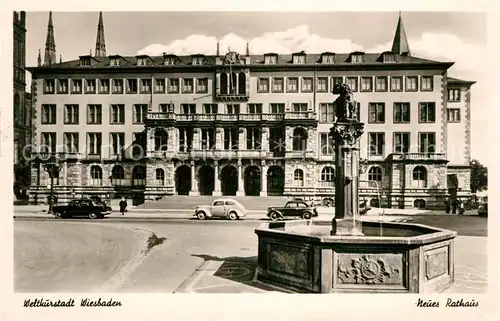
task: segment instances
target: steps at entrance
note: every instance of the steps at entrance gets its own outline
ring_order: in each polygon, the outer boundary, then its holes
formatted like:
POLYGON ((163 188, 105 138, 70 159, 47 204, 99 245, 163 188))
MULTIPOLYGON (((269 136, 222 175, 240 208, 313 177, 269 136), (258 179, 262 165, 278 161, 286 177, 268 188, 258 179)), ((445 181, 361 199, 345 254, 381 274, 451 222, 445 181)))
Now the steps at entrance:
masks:
POLYGON ((147 201, 145 203, 135 207, 139 209, 190 209, 194 210, 198 205, 210 205, 215 199, 222 198, 228 198, 237 200, 244 205, 247 210, 260 210, 265 211, 270 206, 282 206, 286 203, 287 199, 286 197, 278 196, 268 196, 266 197, 252 196, 181 196, 166 196, 158 201, 147 201))

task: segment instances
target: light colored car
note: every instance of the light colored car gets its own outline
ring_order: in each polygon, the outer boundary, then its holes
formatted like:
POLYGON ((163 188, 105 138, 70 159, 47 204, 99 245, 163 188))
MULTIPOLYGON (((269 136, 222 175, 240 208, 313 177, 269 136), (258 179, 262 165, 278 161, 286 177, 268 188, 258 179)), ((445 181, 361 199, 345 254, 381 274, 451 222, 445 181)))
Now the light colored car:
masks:
POLYGON ((211 205, 201 205, 196 207, 195 211, 194 216, 201 220, 214 217, 222 218, 226 218, 231 220, 235 220, 240 219, 246 216, 247 211, 243 205, 239 202, 232 199, 228 199, 223 198, 219 199, 215 199, 211 205))

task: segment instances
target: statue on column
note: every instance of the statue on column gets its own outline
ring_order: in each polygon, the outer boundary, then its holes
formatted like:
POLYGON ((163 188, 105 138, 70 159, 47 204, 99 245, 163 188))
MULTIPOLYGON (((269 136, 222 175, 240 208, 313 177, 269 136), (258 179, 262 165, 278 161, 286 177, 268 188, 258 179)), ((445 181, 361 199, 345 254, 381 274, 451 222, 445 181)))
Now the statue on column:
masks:
POLYGON ((336 111, 336 116, 338 120, 351 120, 356 118, 355 113, 355 104, 352 91, 348 85, 344 83, 340 84, 336 84, 333 89, 333 93, 340 96, 335 100, 334 104, 336 111))
POLYGON ((355 144, 357 140, 363 133, 363 124, 358 121, 356 114, 356 103, 355 103, 352 91, 348 85, 344 83, 340 84, 336 84, 333 89, 332 93, 340 96, 334 101, 334 103, 336 118, 334 125, 330 130, 330 134, 337 144, 344 144, 351 145, 355 144))

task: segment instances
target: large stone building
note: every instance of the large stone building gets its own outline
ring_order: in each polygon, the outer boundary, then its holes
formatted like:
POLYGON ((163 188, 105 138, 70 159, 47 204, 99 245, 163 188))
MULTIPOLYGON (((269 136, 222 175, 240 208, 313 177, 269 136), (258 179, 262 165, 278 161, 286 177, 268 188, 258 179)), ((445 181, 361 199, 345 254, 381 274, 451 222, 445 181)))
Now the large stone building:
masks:
MULTIPOLYGON (((178 56, 168 53, 161 56, 133 56, 107 55, 105 46, 103 20, 100 14, 95 55, 81 55, 78 60, 55 63, 55 43, 49 46, 45 64, 30 69, 33 75, 33 98, 36 109, 36 142, 39 151, 43 149, 62 156, 62 170, 56 191, 62 195, 98 193, 102 196, 132 194, 137 198, 152 199, 168 195, 281 195, 320 199, 333 198, 334 180, 333 147, 328 133, 334 119, 332 87, 337 83, 346 82, 354 92, 358 116, 366 126, 361 141, 361 156, 364 160, 360 193, 374 205, 381 201, 389 207, 443 207, 446 195, 469 195, 470 123, 470 88, 473 83, 448 77, 447 71, 454 64, 412 57, 400 16, 391 51, 380 53, 307 53, 250 55, 248 45, 245 53, 220 53, 218 44, 215 55, 178 56)), ((36 164, 32 169, 31 201, 42 200, 47 194, 48 175, 36 164)))
POLYGON ((26 189, 29 184, 29 165, 23 157, 23 151, 25 147, 30 145, 32 140, 32 125, 31 102, 31 94, 26 92, 26 12, 13 12, 13 109, 14 141, 13 150, 14 176, 15 186, 14 190, 17 197, 22 196, 22 190, 26 189))

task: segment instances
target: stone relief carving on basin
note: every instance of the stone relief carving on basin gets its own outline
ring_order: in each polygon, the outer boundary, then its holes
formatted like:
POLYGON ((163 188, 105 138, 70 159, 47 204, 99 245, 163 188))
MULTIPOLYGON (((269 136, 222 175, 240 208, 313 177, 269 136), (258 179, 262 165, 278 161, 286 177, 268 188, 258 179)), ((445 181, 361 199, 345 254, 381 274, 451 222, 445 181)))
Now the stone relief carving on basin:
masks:
POLYGON ((384 257, 370 254, 366 254, 362 255, 339 255, 338 276, 339 283, 362 284, 402 284, 402 278, 401 255, 394 255, 390 257, 391 261, 400 261, 398 262, 389 263, 384 257))

